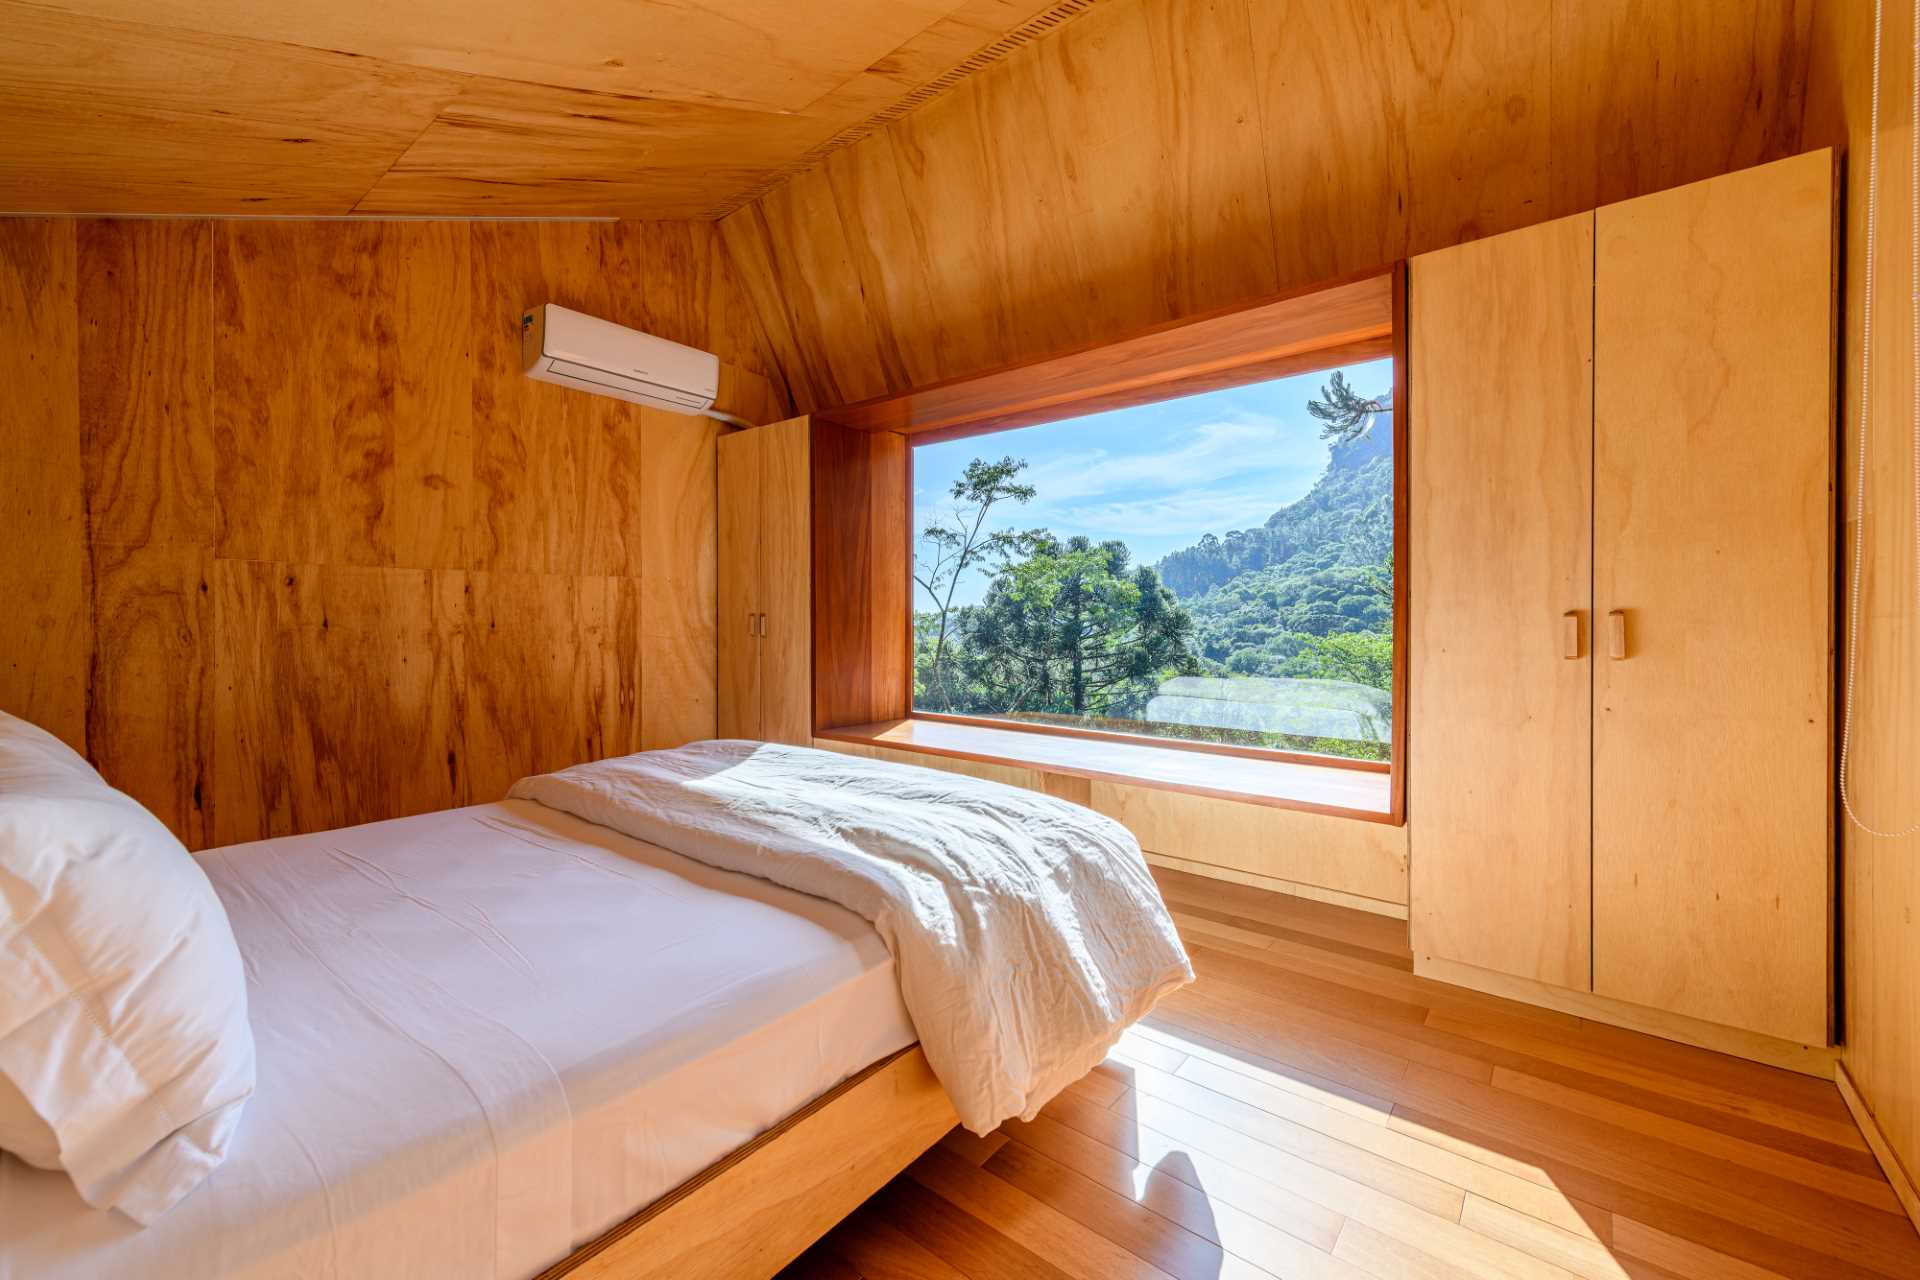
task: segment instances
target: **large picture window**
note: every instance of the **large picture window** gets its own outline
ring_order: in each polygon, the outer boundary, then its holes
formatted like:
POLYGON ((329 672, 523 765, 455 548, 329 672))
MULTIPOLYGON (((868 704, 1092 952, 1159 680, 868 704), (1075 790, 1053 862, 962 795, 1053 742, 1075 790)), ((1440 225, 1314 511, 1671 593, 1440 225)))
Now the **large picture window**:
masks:
POLYGON ((1394 594, 1393 361, 1381 359, 1033 426, 919 445, 914 449, 913 702, 914 711, 1382 761, 1392 759, 1394 594))

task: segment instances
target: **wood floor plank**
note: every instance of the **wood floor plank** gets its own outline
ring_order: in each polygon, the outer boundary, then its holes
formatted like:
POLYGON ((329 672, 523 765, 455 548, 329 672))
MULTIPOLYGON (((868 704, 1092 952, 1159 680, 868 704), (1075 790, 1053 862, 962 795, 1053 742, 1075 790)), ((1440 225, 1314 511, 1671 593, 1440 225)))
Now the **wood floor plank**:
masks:
POLYGON ((1211 987, 1221 983, 1247 989, 1266 999, 1279 999, 1360 1022, 1380 1026, 1413 1028, 1423 1026, 1431 1011, 1429 1005, 1400 997, 1359 990, 1350 986, 1300 972, 1290 967, 1268 963, 1264 957, 1247 956, 1242 948, 1202 939, 1189 943, 1188 951, 1197 973, 1211 987))
POLYGON ((1495 1069, 1492 1086, 1567 1110, 1699 1151, 1744 1167, 1758 1170, 1890 1213, 1903 1214, 1903 1207, 1883 1176, 1878 1179, 1716 1130, 1627 1106, 1576 1088, 1500 1067, 1495 1069))
POLYGON ((1433 981, 1412 973, 1404 922, 1155 869, 1196 962, 1198 979, 1124 1034, 1107 1060, 1024 1124, 1013 1120, 987 1139, 952 1134, 789 1269, 787 1280, 1161 1280, 1268 1280, 1269 1276, 1340 1280, 1565 1280, 1890 1280, 1920 1276, 1920 1246, 1834 1088, 1825 1082, 1433 981))
MULTIPOLYGON (((1787 1070, 1642 1032, 1587 1019, 1569 1034, 1557 1038, 1571 1048, 1639 1065, 1676 1078, 1694 1080, 1829 1119, 1844 1119, 1847 1110, 1829 1079, 1787 1070)), ((1540 1031, 1514 1019, 1506 1010, 1480 1006, 1453 1014, 1459 1021, 1539 1036, 1540 1031)))
POLYGON ((1411 1071, 1404 1090, 1427 1114, 1458 1118, 1476 1128, 1516 1138, 1545 1153, 1657 1195, 1695 1205, 1763 1231, 1791 1228, 1798 1237, 1872 1265, 1908 1265, 1920 1262, 1920 1240, 1905 1220, 1671 1143, 1418 1066, 1411 1071))
POLYGON ((1183 1066, 1190 1054, 1188 1048, 1165 1039, 1143 1034, 1140 1026, 1136 1025, 1123 1033, 1120 1043, 1129 1059, 1145 1062, 1162 1070, 1173 1072, 1183 1066))
POLYGON ((1619 1268, 1601 1235, 1575 1214, 1578 1228, 1568 1229, 1470 1193, 1462 1210, 1461 1225, 1485 1237, 1502 1242, 1529 1255, 1590 1280, 1618 1280, 1619 1268))
POLYGON ((974 1217, 991 1223, 1016 1243, 1046 1259, 1077 1280, 1174 1280, 1169 1274, 1020 1189, 935 1147, 910 1166, 906 1175, 932 1193, 974 1217))
POLYGON ((1456 1218, 1465 1192, 1440 1179, 1226 1096, 1162 1073, 1142 1071, 1142 1088, 1117 1101, 1111 1109, 1131 1122, 1195 1144, 1253 1172, 1263 1164, 1289 1170, 1289 1182, 1310 1198, 1346 1195, 1350 1185, 1369 1188, 1441 1217, 1456 1218))
POLYGON ((1333 941, 1349 943, 1391 955, 1411 957, 1407 921, 1348 909, 1321 910, 1324 904, 1164 867, 1151 867, 1152 874, 1168 900, 1192 903, 1205 909, 1240 915, 1271 923, 1290 932, 1306 932, 1333 941))
POLYGON ((1818 1096, 1822 1083, 1792 1073, 1755 1067, 1752 1073, 1737 1069, 1719 1072, 1715 1080, 1647 1065, 1647 1060, 1617 1056, 1518 1028, 1486 1024, 1445 1013, 1433 1013, 1427 1021, 1432 1029, 1496 1046, 1754 1120, 1770 1126, 1797 1132, 1837 1145, 1865 1150, 1865 1141, 1841 1104, 1840 1110, 1806 1105, 1808 1099, 1818 1096))
POLYGON ((1370 1275, 1386 1280, 1484 1280, 1483 1274, 1440 1260, 1410 1244, 1356 1222, 1350 1222, 1343 1230, 1335 1249, 1335 1256, 1357 1266, 1370 1275))
POLYGON ((789 1280, 878 1280, 878 1277, 866 1277, 855 1267, 825 1247, 816 1245, 789 1264, 782 1274, 789 1280))
MULTIPOLYGON (((1405 1131, 1354 1117, 1206 1063, 1191 1060, 1177 1076, 1235 1098, 1419 1172, 1571 1232, 1587 1231, 1591 1229, 1576 1207, 1536 1170, 1517 1171, 1477 1160, 1427 1142, 1405 1131)), ((1139 1087, 1151 1087, 1153 1080, 1145 1079, 1139 1087)))
POLYGON ((985 1164, 1008 1140, 1005 1134, 999 1131, 983 1136, 974 1135, 962 1127, 956 1126, 943 1137, 940 1144, 942 1148, 976 1166, 985 1164))
POLYGON ((1276 1232, 1322 1252, 1330 1252, 1346 1219, 1341 1213, 1219 1159, 1148 1131, 1132 1131, 1129 1152, 1046 1116, 1013 1127, 1015 1140, 1242 1256, 1257 1260, 1279 1255, 1285 1246, 1273 1239, 1276 1232))
MULTIPOLYGON (((1630 1172, 1625 1180, 1591 1168, 1595 1159, 1576 1161, 1536 1149, 1550 1144, 1533 1135, 1475 1130, 1458 1116, 1443 1118, 1399 1106, 1392 1123, 1426 1132, 1430 1141, 1452 1141, 1464 1152, 1478 1149, 1529 1163, 1542 1170, 1569 1198, 1605 1208, 1613 1214, 1615 1227, 1627 1216, 1708 1247, 1808 1280, 1869 1280, 1876 1277, 1918 1274, 1896 1256, 1861 1261, 1833 1244, 1831 1234, 1817 1240, 1806 1239, 1799 1225, 1742 1200, 1737 1193, 1656 1171, 1645 1177, 1630 1172)), ((1920 1261, 1920 1240, 1915 1241, 1915 1259, 1920 1261)))
POLYGON ((1231 1000, 1222 1001, 1205 998, 1205 993, 1187 990, 1163 998, 1149 1017, 1149 1025, 1166 1028, 1178 1033, 1195 1033, 1237 1050, 1258 1054, 1286 1068, 1293 1068, 1375 1096, 1387 1096, 1406 1073, 1408 1062, 1402 1057, 1272 1023, 1257 1016, 1239 1017, 1231 1000))
POLYGON ((994 1225, 975 1217, 925 1187, 905 1173, 879 1191, 867 1205, 937 1256, 947 1261, 970 1280, 1074 1280, 1068 1274, 994 1225))
POLYGON ((1405 969, 1383 966, 1374 960, 1330 952, 1318 946, 1271 938, 1261 947, 1251 948, 1211 935, 1205 944, 1267 965, 1438 1009, 1443 1008, 1468 1013, 1487 1012, 1570 1030, 1583 1026, 1582 1018, 1557 1010, 1529 1005, 1426 978, 1405 969))
POLYGON ((1268 948, 1274 940, 1270 935, 1235 925, 1220 923, 1192 913, 1175 909, 1170 913, 1183 940, 1195 937, 1202 939, 1212 938, 1260 949, 1268 948))
MULTIPOLYGON (((1454 1065, 1465 1057, 1485 1062, 1487 1073, 1504 1068, 1544 1079, 1560 1078, 1566 1088, 1593 1094, 1596 1080, 1608 1080, 1600 1088, 1618 1100, 1631 1091, 1642 1108, 1832 1164, 1884 1184, 1848 1117, 1833 1112, 1830 1098, 1823 1108, 1806 1109, 1825 1084, 1748 1062, 1701 1072, 1694 1059, 1722 1056, 1607 1027, 1608 1037, 1595 1039, 1590 1026, 1579 1027, 1571 1045, 1559 1030, 1544 1028, 1493 1008, 1456 1010, 1446 1018, 1427 1018, 1429 1035, 1408 1027, 1409 1002, 1387 1000, 1371 1006, 1350 1001, 1336 1004, 1310 986, 1288 994, 1355 1019, 1377 1016, 1379 1029, 1402 1038, 1401 1052, 1470 1075, 1454 1065), (1727 1081, 1750 1083, 1788 1104, 1786 1111, 1763 1096, 1742 1107, 1728 1107, 1727 1081), (1653 1043, 1646 1057, 1666 1060, 1674 1069, 1695 1074, 1692 1079, 1652 1071, 1632 1057, 1635 1046, 1653 1043), (1408 1039, 1421 1043, 1419 1049, 1404 1045, 1408 1039)), ((1195 959, 1205 976, 1254 991, 1262 968, 1242 955, 1223 956, 1217 944, 1195 949, 1195 959)), ((1274 983, 1260 993, 1263 999, 1286 988, 1274 983)))
POLYGON ((1616 1247, 1621 1252, 1678 1274, 1703 1280, 1785 1280, 1779 1273, 1726 1255, 1629 1219, 1618 1219, 1616 1223, 1616 1247))
POLYGON ((1285 922, 1263 919, 1259 914, 1247 915, 1192 901, 1169 897, 1169 908, 1198 919, 1263 934, 1276 942, 1309 945, 1319 950, 1410 972, 1413 967, 1412 955, 1399 948, 1383 948, 1369 943, 1324 936, 1312 931, 1288 926, 1285 922))
POLYGON ((850 1217, 822 1242, 832 1255, 849 1265, 865 1280, 969 1280, 966 1274, 894 1225, 883 1212, 870 1203, 850 1217))
POLYGON ((1469 1043, 1429 1027, 1425 1022, 1385 1026, 1270 995, 1253 988, 1216 981, 1204 989, 1188 988, 1173 993, 1161 1002, 1179 1009, 1208 1004, 1218 1013, 1240 1020, 1252 1030, 1279 1038, 1290 1037, 1300 1042, 1325 1044, 1328 1050, 1349 1054, 1354 1046, 1484 1082, 1491 1079, 1492 1063, 1469 1043))
POLYGON ((1251 1259, 1229 1254, 1218 1240, 1197 1233, 1025 1145, 1012 1142, 983 1167, 989 1172, 1179 1280, 1216 1280, 1229 1270, 1261 1280, 1270 1280, 1274 1273, 1256 1265, 1251 1259))
MULTIPOLYGON (((1377 1123, 1385 1124, 1392 1113, 1393 1099, 1361 1090, 1245 1049, 1235 1049, 1195 1031, 1157 1024, 1150 1019, 1129 1029, 1120 1042, 1120 1052, 1133 1056, 1136 1045, 1155 1042, 1181 1053, 1188 1059, 1199 1059, 1304 1096, 1377 1123)), ((1178 1065, 1169 1067, 1155 1061, 1163 1070, 1178 1071, 1178 1065)))

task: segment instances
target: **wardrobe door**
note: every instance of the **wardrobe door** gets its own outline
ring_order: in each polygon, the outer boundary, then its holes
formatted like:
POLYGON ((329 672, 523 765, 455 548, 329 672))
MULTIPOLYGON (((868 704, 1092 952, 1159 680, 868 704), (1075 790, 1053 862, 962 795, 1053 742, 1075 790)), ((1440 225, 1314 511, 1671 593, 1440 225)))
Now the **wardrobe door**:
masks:
POLYGON ((808 746, 812 736, 810 418, 802 417, 757 429, 762 438, 762 562, 764 623, 762 649, 763 739, 808 746))
POLYGON ((762 609, 762 478, 765 452, 762 428, 725 433, 717 441, 718 507, 718 676, 717 733, 724 738, 763 738, 760 620, 762 609))
POLYGON ((1824 1044, 1829 1034, 1833 589, 1834 165, 1823 151, 1608 207, 1596 214, 1595 476, 1594 867, 1595 988, 1598 994, 1803 1042, 1824 1044))
POLYGON ((1411 927, 1415 953, 1581 990, 1589 988, 1590 565, 1592 217, 1589 213, 1414 258, 1409 281, 1411 470, 1409 502, 1411 927))

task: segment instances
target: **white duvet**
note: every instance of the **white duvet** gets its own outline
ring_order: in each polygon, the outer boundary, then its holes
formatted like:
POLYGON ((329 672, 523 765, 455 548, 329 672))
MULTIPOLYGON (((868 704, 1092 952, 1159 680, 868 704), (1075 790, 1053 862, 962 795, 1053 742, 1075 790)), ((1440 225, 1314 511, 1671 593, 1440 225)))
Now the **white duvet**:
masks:
POLYGON ((530 799, 721 869, 748 874, 839 904, 870 921, 895 957, 904 1001, 928 1059, 968 1130, 984 1134, 1009 1117, 1030 1118, 1056 1093, 1097 1064, 1126 1027, 1146 1014, 1163 994, 1193 980, 1192 969, 1135 839, 1112 819, 1053 797, 963 776, 804 748, 739 741, 718 741, 618 758, 521 780, 510 795, 530 799))

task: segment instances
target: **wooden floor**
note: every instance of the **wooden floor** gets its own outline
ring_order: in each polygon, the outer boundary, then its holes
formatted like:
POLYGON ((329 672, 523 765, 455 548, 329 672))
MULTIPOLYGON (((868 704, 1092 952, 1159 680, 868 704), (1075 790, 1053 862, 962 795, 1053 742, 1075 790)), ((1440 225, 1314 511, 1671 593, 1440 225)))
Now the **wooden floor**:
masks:
POLYGON ((1920 1277, 1920 1244, 1832 1084, 1423 980, 1412 975, 1404 923, 1166 871, 1159 876, 1192 952, 1199 982, 1170 998, 1102 1066, 1027 1123, 1013 1122, 983 1141, 957 1130, 788 1269, 790 1280, 1104 1280, 1239 1277, 1443 1278, 1464 1277, 1920 1277))

